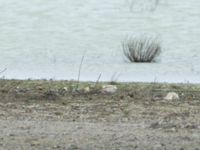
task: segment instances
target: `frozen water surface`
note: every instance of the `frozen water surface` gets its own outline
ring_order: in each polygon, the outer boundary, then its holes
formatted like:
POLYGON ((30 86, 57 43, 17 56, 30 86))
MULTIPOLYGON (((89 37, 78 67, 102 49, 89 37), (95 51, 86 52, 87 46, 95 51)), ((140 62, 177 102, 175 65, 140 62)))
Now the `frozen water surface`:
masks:
POLYGON ((57 0, 19 0, 21 1, 12 0, 0 1, 0 53, 0 68, 7 68, 6 72, 1 75, 7 78, 17 78, 21 79, 34 78, 73 79, 77 79, 78 71, 81 58, 86 50, 81 72, 80 80, 96 80, 101 72, 101 80, 111 80, 112 76, 120 81, 147 81, 151 82, 155 80, 165 82, 189 82, 200 83, 200 27, 200 0, 115 0, 57 0), (145 34, 155 35, 159 37, 163 50, 159 62, 149 64, 145 63, 141 64, 128 63, 124 61, 122 51, 121 42, 126 36, 135 35, 140 35, 145 34))

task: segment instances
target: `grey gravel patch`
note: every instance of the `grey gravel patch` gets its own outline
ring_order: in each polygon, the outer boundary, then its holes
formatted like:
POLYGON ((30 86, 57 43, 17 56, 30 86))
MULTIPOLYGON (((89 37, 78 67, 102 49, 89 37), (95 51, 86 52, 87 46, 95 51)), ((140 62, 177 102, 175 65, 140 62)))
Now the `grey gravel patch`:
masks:
MULTIPOLYGON (((73 150, 77 149, 84 150, 113 150, 120 149, 131 150, 135 149, 142 150, 169 150, 173 149, 178 150, 182 149, 193 150, 200 147, 200 130, 198 127, 198 115, 196 112, 196 122, 194 122, 194 116, 190 115, 183 117, 181 113, 168 113, 168 110, 162 114, 158 113, 151 113, 158 110, 152 108, 149 110, 138 104, 127 105, 126 109, 129 113, 125 114, 115 106, 113 109, 106 105, 78 104, 70 104, 74 107, 48 103, 46 104, 35 104, 31 105, 15 104, 16 107, 3 107, 9 105, 5 104, 0 108, 0 112, 3 112, 5 116, 0 116, 0 150, 11 149, 21 150, 22 149, 37 149, 42 150, 46 149, 73 150)), ((178 112, 178 107, 174 109, 178 112)))

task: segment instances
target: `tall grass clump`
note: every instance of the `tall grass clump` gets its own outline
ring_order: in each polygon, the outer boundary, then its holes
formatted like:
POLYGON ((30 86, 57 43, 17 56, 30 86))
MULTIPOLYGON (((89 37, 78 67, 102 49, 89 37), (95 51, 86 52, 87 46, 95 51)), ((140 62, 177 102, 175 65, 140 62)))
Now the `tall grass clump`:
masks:
POLYGON ((122 43, 123 51, 124 56, 126 57, 128 61, 133 62, 147 62, 145 63, 155 62, 157 57, 160 55, 161 51, 161 47, 157 39, 152 37, 145 37, 141 38, 129 38, 125 39, 122 43))

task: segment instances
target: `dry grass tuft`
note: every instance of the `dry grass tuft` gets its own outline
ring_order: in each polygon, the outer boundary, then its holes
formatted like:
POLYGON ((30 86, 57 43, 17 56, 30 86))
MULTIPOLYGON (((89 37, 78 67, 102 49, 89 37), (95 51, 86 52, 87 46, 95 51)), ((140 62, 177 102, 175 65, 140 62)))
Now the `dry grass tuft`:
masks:
POLYGON ((123 52, 126 58, 131 62, 155 62, 157 57, 158 57, 161 52, 161 47, 159 43, 156 38, 149 37, 151 38, 146 37, 144 38, 128 38, 122 42, 123 50, 123 52))

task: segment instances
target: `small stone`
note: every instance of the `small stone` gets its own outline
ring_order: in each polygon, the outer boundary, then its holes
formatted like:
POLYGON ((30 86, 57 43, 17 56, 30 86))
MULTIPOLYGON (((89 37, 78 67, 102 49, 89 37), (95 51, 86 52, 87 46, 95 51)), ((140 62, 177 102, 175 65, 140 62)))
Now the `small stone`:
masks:
POLYGON ((174 92, 170 92, 163 98, 166 100, 179 100, 180 99, 178 94, 174 92))
POLYGON ((90 92, 90 88, 89 87, 85 87, 84 89, 84 93, 89 93, 90 92))
POLYGON ((58 149, 62 147, 58 145, 56 145, 52 147, 55 149, 58 149))
POLYGON ((103 85, 101 91, 103 93, 115 93, 117 90, 117 86, 113 85, 103 85))
POLYGON ((9 136, 15 136, 15 134, 11 133, 10 132, 9 136))
POLYGON ((39 86, 35 89, 39 90, 43 90, 43 87, 41 86, 39 86))
POLYGON ((79 147, 77 145, 73 144, 69 146, 68 150, 79 150, 79 147))
POLYGON ((63 90, 66 92, 68 92, 68 87, 64 87, 63 90))
POLYGON ((168 129, 168 132, 176 132, 177 130, 177 129, 173 127, 174 128, 168 129))
POLYGON ((157 129, 155 128, 160 128, 160 124, 157 122, 153 123, 150 125, 150 128, 157 129))
POLYGON ((64 114, 61 112, 55 112, 55 115, 60 116, 64 114))
POLYGON ((34 146, 39 146, 40 145, 39 141, 33 141, 29 144, 33 147, 34 146))

